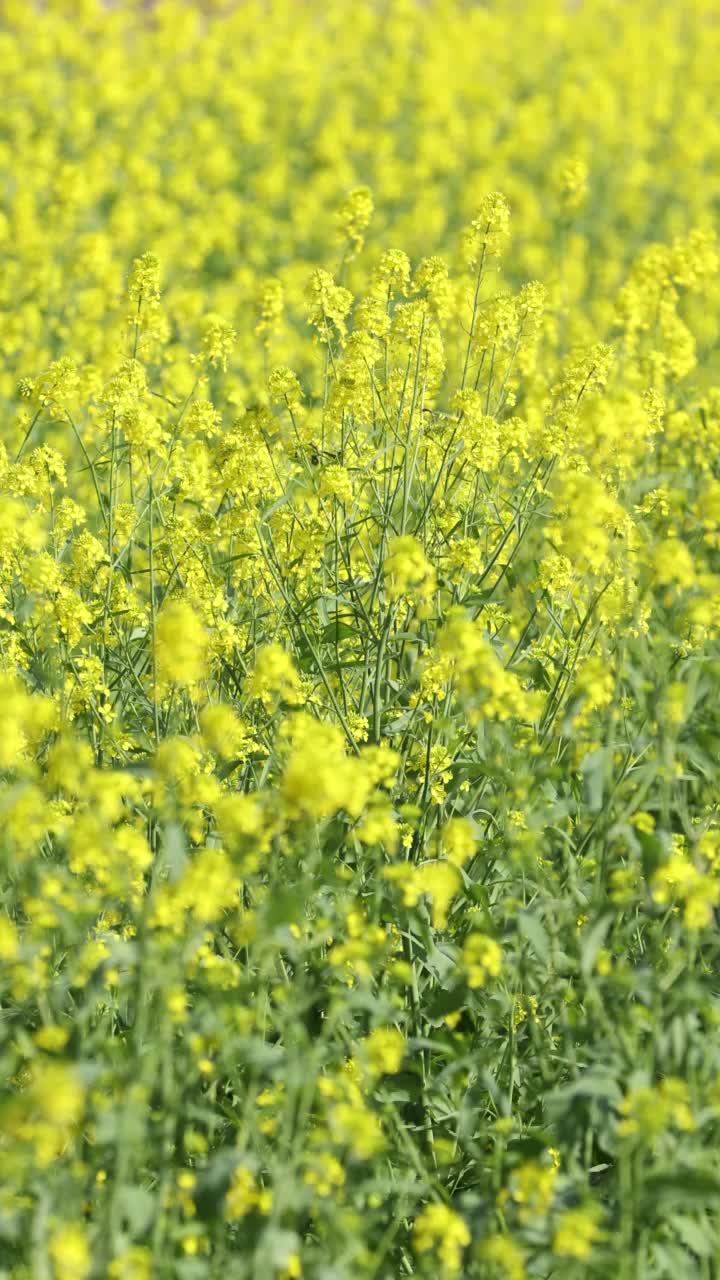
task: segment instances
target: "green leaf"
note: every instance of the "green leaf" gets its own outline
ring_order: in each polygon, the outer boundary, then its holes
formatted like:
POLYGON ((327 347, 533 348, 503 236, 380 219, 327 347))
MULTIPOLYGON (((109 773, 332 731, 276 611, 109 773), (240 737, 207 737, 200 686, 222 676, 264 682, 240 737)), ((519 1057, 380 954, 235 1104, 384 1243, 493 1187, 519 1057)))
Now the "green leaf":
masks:
POLYGON ((685 1215, 673 1215, 668 1220, 670 1226, 677 1234, 685 1245, 700 1257, 710 1257, 716 1255, 718 1244, 717 1238, 715 1234, 704 1221, 689 1217, 685 1215))
POLYGON ((322 640, 329 643, 333 643, 337 640, 349 638, 357 637, 358 633, 357 627, 348 624, 348 623, 341 621, 336 622, 331 620, 324 628, 321 634, 322 640))
POLYGON ((273 892, 269 898, 264 911, 264 919, 270 927, 295 923, 302 917, 304 908, 303 898, 297 890, 277 888, 273 892))
POLYGON ((194 1195, 195 1205, 199 1216, 204 1220, 210 1220, 222 1213, 223 1201, 233 1173, 241 1157, 241 1153, 235 1146, 222 1149, 215 1154, 207 1167, 199 1175, 194 1195))
POLYGON ((588 1071, 572 1083, 553 1091, 545 1097, 545 1104, 551 1114, 557 1115, 569 1109, 574 1100, 581 1098, 606 1100, 611 1103, 618 1102, 622 1095, 620 1087, 614 1076, 600 1071, 588 1071))
POLYGON ((440 1022, 448 1014, 456 1011, 464 1005, 467 995, 467 988, 465 983, 459 983, 445 990, 438 991, 431 1000, 427 1011, 427 1015, 430 1021, 440 1022))
POLYGON ((674 1207, 683 1206, 708 1207, 720 1202, 720 1178, 704 1170, 689 1168, 678 1168, 672 1171, 651 1174, 646 1178, 643 1188, 644 1198, 648 1205, 659 1207, 664 1202, 670 1202, 674 1207))
POLYGON ((118 1201, 121 1212, 126 1222, 129 1234, 134 1238, 140 1237, 146 1230, 154 1218, 157 1211, 156 1197, 145 1188, 137 1186, 126 1185, 119 1188, 118 1195, 118 1201))
POLYGON ((173 882, 179 879, 187 863, 187 852, 185 838, 182 828, 177 824, 169 822, 164 831, 163 844, 163 859, 168 872, 168 879, 173 882))
POLYGON ((581 944, 581 970, 584 976, 588 977, 592 970, 598 953, 602 948, 606 936, 613 922, 613 915, 609 913, 601 917, 583 937, 581 944))
POLYGON ((538 917, 522 911, 517 917, 518 929, 540 960, 545 964, 549 964, 551 953, 551 944, 547 932, 538 917))
POLYGON ((584 758, 581 767, 585 785, 588 802, 588 807, 591 812, 598 812, 602 809, 605 786, 610 771, 609 766, 612 759, 612 749, 604 747, 589 753, 584 758))

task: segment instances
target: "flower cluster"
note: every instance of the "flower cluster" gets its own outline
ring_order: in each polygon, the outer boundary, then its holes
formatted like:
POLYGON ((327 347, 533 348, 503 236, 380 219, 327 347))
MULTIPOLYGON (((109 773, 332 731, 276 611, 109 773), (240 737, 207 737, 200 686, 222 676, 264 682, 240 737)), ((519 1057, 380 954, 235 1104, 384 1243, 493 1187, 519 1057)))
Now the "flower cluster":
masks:
POLYGON ((462 0, 205 3, 6 0, 1 13, 0 378, 0 1061, 3 1067, 0 1274, 4 1280, 381 1280, 402 1275, 483 1280, 620 1275, 691 1280, 718 1258, 719 1088, 720 722, 720 253, 715 226, 719 140, 714 97, 720 42, 715 0, 466 3, 462 0))

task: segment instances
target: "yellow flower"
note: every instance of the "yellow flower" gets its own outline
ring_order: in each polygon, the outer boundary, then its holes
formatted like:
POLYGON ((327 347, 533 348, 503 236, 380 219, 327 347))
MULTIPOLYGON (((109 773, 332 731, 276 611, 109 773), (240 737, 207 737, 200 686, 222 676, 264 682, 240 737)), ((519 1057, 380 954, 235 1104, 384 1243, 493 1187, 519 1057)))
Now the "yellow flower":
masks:
POLYGON ((702 929, 712 924, 714 909, 720 901, 720 884, 712 874, 700 870, 683 851, 679 849, 654 873, 651 883, 652 893, 654 901, 663 906, 676 902, 684 904, 683 920, 688 929, 702 929))
POLYGON ((200 727, 204 739, 216 754, 223 759, 230 759, 234 757, 244 760, 252 749, 257 745, 249 725, 238 717, 233 708, 225 704, 215 703, 203 708, 199 716, 200 727))
POLYGON ((622 1118, 618 1125, 618 1132, 623 1136, 640 1136, 652 1141, 662 1133, 673 1128, 689 1133, 695 1129, 695 1120, 690 1104, 688 1085, 684 1081, 670 1076, 657 1086, 640 1086, 630 1091, 622 1101, 619 1108, 622 1118))
POLYGON ((364 241, 364 233, 371 221, 374 209, 372 194, 367 187, 359 187, 350 192, 340 207, 336 216, 337 227, 341 238, 348 241, 350 256, 355 256, 362 248, 364 241))
POLYGON ((508 1188, 499 1193, 501 1202, 511 1199, 517 1208, 518 1219, 522 1223, 530 1223, 533 1219, 545 1217, 548 1213, 552 1204, 558 1169, 553 1165, 544 1164, 533 1160, 525 1162, 512 1172, 508 1188))
POLYGON ((227 363, 237 339, 237 335, 231 324, 217 315, 211 314, 206 317, 203 323, 201 353, 201 358, 210 365, 227 371, 227 363))
POLYGON ((4 915, 0 917, 0 960, 6 961, 15 959, 18 953, 19 945, 17 930, 13 922, 4 915))
POLYGON ((392 1026, 385 1028, 377 1028, 361 1041, 359 1046, 360 1058, 366 1060, 368 1072, 371 1076, 378 1077, 384 1074, 394 1074, 399 1071, 406 1051, 406 1042, 401 1032, 392 1026))
POLYGON ((109 1280, 151 1280, 151 1270, 152 1258, 150 1250, 144 1246, 131 1246, 116 1257, 110 1264, 108 1270, 109 1280))
POLYGON ((160 265, 158 259, 151 253, 145 253, 133 261, 128 280, 127 294, 130 302, 136 303, 139 309, 141 305, 153 304, 159 300, 160 294, 159 278, 160 274, 160 265))
POLYGON ((329 1109, 328 1122, 335 1140, 346 1146, 361 1160, 369 1160, 383 1150, 386 1144, 382 1126, 378 1117, 356 1097, 351 1102, 339 1101, 329 1109))
POLYGON ((53 1280, 84 1280, 90 1273, 92 1262, 88 1240, 83 1225, 70 1223, 56 1229, 51 1235, 48 1248, 53 1267, 53 1280))
POLYGON ((348 290, 337 284, 330 273, 318 267, 313 273, 308 284, 306 293, 308 305, 307 317, 310 324, 316 328, 318 339, 322 342, 329 343, 332 335, 331 324, 340 338, 344 337, 347 331, 346 318, 352 304, 352 296, 348 290))
POLYGON ((288 1255, 283 1268, 278 1276, 278 1280, 300 1280, 302 1273, 302 1267, 299 1253, 293 1252, 288 1255))
POLYGON ((464 866, 475 853, 477 846, 477 839, 473 828, 468 819, 456 817, 449 820, 442 829, 440 836, 442 849, 448 861, 455 866, 464 866))
POLYGON ((510 208, 505 196, 496 191, 483 196, 477 215, 465 234, 464 255, 468 266, 473 267, 486 258, 500 255, 505 246, 510 230, 510 208))
POLYGON ((319 1196, 324 1197, 330 1196, 345 1184, 346 1176, 343 1166, 337 1158, 328 1152, 319 1152, 313 1159, 311 1166, 307 1169, 303 1177, 305 1184, 313 1188, 319 1196))
POLYGON ((498 977, 502 968, 502 951, 498 943, 493 939, 479 932, 471 932, 466 939, 463 948, 462 957, 467 976, 468 985, 473 989, 485 986, 488 979, 498 977))
POLYGON ((558 186, 564 208, 571 212, 580 208, 585 201, 588 190, 588 166, 581 158, 576 158, 561 168, 558 180, 558 186))
POLYGON ((225 1197, 225 1216, 230 1221, 236 1221, 255 1211, 265 1215, 270 1212, 272 1205, 272 1193, 270 1189, 261 1187, 250 1169, 240 1163, 234 1170, 228 1190, 225 1197))
POLYGON ((300 678, 290 655, 279 644, 273 643, 261 647, 258 651, 254 665, 246 681, 247 690, 250 696, 259 699, 269 708, 280 703, 291 705, 297 705, 303 701, 300 678))
POLYGON ((206 674, 207 635, 202 623, 193 608, 182 599, 169 601, 161 610, 157 620, 156 635, 156 658, 158 675, 162 680, 190 687, 199 683, 206 674))
POLYGON ((561 1257, 585 1261, 590 1258, 594 1246, 604 1235, 599 1225, 600 1209, 596 1204, 580 1208, 567 1210, 559 1216, 554 1232, 552 1245, 553 1253, 561 1257))
POLYGON ((35 1032, 34 1037, 35 1042, 40 1048, 49 1052, 59 1052, 66 1046, 70 1033, 68 1028, 55 1025, 47 1025, 40 1028, 35 1032))
POLYGON ((436 585, 435 570, 428 560, 421 546, 415 538, 409 535, 401 535, 390 540, 384 563, 384 571, 388 596, 393 599, 410 594, 416 594, 422 598, 432 594, 436 585))
POLYGON ((434 928, 440 929, 446 927, 450 905, 463 886, 458 869, 449 863, 440 861, 421 863, 414 871, 411 883, 415 895, 427 894, 431 902, 431 917, 434 928))
POLYGON ((526 1257, 525 1251, 520 1244, 508 1235, 498 1233, 487 1237, 481 1242, 478 1252, 483 1261, 490 1267, 495 1269, 494 1273, 504 1280, 523 1280, 526 1275, 525 1263, 526 1257))
POLYGON ((299 408, 303 398, 303 393, 296 375, 292 370, 284 366, 279 366, 272 370, 268 379, 268 392, 272 403, 281 403, 287 406, 291 411, 299 408))
POLYGON ((279 331, 283 314, 285 298, 285 291, 281 280, 275 277, 270 277, 261 285, 257 298, 257 307, 258 319, 254 330, 268 345, 272 337, 279 331))
POLYGON ((446 1276, 460 1275, 462 1265, 462 1255, 471 1238, 469 1228, 462 1217, 443 1204, 429 1204, 416 1218, 414 1228, 414 1244, 416 1252, 422 1255, 431 1252, 439 1265, 441 1275, 446 1276))
POLYGON ((373 790, 371 780, 358 759, 346 756, 344 735, 337 726, 321 722, 304 713, 296 713, 289 725, 292 744, 282 777, 282 794, 290 814, 294 816, 304 815, 320 818, 325 817, 344 808, 355 817, 359 816, 373 790))

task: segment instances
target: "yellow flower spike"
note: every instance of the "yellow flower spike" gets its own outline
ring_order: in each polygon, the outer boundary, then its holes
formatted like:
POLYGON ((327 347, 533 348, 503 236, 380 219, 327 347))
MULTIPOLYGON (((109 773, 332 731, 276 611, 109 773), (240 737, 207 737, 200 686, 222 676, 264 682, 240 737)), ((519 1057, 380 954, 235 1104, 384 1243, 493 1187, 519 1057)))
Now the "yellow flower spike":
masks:
POLYGON ((164 606, 159 613, 156 630, 156 659, 159 678, 170 683, 177 683, 187 687, 197 685, 206 674, 207 634, 203 625, 197 614, 189 604, 182 600, 173 600, 164 606))
POLYGON ((566 1210, 559 1218, 553 1235, 552 1250, 557 1256, 585 1262, 590 1258, 594 1245, 604 1238, 605 1234, 599 1226, 600 1211, 599 1206, 589 1205, 581 1208, 566 1210))
POLYGON ((452 902, 462 888, 462 881, 458 869, 449 863, 440 861, 422 863, 414 871, 412 879, 412 889, 415 894, 426 895, 430 898, 432 923, 434 928, 441 929, 447 925, 449 909, 452 902))
POLYGON ((463 1252, 471 1240, 469 1228, 462 1217, 443 1204, 430 1204, 415 1219, 413 1238, 415 1250, 420 1255, 432 1253, 441 1275, 450 1277, 461 1274, 463 1252))
POLYGON ((371 191, 366 187, 359 187, 351 191, 341 205, 336 215, 336 224, 339 236, 343 241, 347 241, 349 247, 348 256, 353 257, 362 249, 364 242, 364 234, 373 216, 374 204, 371 191))
POLYGON ((258 317, 255 329, 256 334, 261 337, 268 346, 275 335, 279 332, 284 311, 285 301, 285 292, 283 284, 279 278, 271 277, 262 283, 257 295, 256 304, 258 317))
POLYGON ((451 819, 442 829, 440 834, 441 846, 442 851, 449 862, 458 867, 464 866, 476 852, 477 840, 473 827, 467 818, 456 817, 451 819))
POLYGON ((109 1280, 150 1280, 152 1259, 151 1251, 144 1246, 135 1245, 128 1248, 113 1259, 108 1268, 108 1274, 109 1280))
POLYGON ((89 1243, 83 1225, 70 1223, 56 1229, 50 1236, 48 1249, 53 1269, 53 1280, 84 1280, 90 1273, 92 1262, 89 1243))
MULTIPOLYGON (((0 1207, 14 1274, 149 1280, 159 1257, 178 1257, 187 1272, 257 1269, 279 1280, 318 1270, 515 1280, 542 1271, 623 1270, 624 1238, 603 1234, 600 1201, 618 1199, 623 1160, 595 1181, 558 1132, 535 1161, 537 1082, 555 1098, 615 1069, 608 1027, 636 1062, 689 1064, 690 1076, 620 1079, 615 1137, 654 1188, 671 1156, 681 1173, 711 1167, 720 852, 715 703, 720 626, 720 252, 717 233, 717 0, 466 4, 466 0, 202 0, 5 2, 1 7, 0 417, 0 1053, 5 1067, 0 1207), (498 1075, 511 1036, 513 1117, 478 1108, 475 1063, 498 1075), (518 947, 518 912, 553 920, 553 947, 536 927, 518 947), (472 1188, 491 1179, 496 1221, 472 1207, 472 1188), (225 1223, 201 1226, 214 1187, 225 1223)), ((719 1252, 709 1214, 697 1231, 641 1196, 632 1235, 640 1271, 684 1251, 719 1252)))
POLYGON ((393 1027, 375 1029, 359 1044, 360 1060, 366 1062, 370 1076, 378 1077, 384 1074, 396 1074, 400 1069, 406 1050, 406 1042, 401 1032, 393 1027))
POLYGON ((347 331, 346 319, 352 305, 352 295, 347 289, 337 284, 330 273, 319 267, 313 272, 307 287, 307 320, 317 331, 318 341, 329 344, 333 336, 333 329, 336 336, 343 339, 347 331))
POLYGON ((474 267, 487 259, 500 256, 504 249, 509 238, 511 217, 509 204, 505 196, 498 192, 492 192, 484 196, 476 216, 465 233, 463 248, 464 259, 469 267, 474 267))
POLYGON ((478 1248, 479 1257, 489 1266, 496 1269, 496 1273, 504 1280, 525 1280, 526 1272, 526 1252, 522 1245, 508 1235, 497 1233, 488 1236, 481 1242, 478 1248))
POLYGON ((258 652, 254 666, 247 680, 247 689, 250 696, 260 699, 268 709, 279 701, 296 706, 303 701, 302 689, 299 676, 291 657, 280 645, 274 643, 262 647, 258 652))
POLYGON ((218 315, 210 315, 205 318, 202 327, 202 338, 200 358, 206 364, 226 372, 228 365, 228 360, 237 341, 237 333, 231 324, 218 315))
POLYGON ((392 599, 411 594, 418 594, 421 598, 433 593, 436 585, 435 571, 417 540, 409 535, 401 535, 390 541, 383 568, 386 579, 388 596, 392 599))
POLYGON ((488 980, 500 976, 503 962, 502 949, 495 940, 479 932, 471 932, 465 940, 462 953, 463 963, 466 971, 468 984, 473 989, 484 987, 488 980))

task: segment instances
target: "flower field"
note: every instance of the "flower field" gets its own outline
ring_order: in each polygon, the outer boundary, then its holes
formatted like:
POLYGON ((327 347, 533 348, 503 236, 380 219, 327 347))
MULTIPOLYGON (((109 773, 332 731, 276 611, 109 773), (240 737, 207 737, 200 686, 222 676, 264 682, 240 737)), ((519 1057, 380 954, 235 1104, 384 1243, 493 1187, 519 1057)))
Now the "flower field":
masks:
POLYGON ((0 1280, 716 1280, 720 1275, 720 247, 719 15, 715 0, 272 0, 206 4, 5 0, 0 17, 0 1189, 0 1280))

